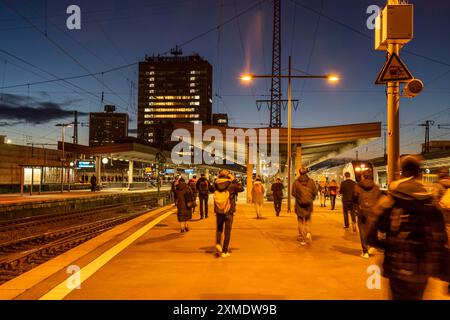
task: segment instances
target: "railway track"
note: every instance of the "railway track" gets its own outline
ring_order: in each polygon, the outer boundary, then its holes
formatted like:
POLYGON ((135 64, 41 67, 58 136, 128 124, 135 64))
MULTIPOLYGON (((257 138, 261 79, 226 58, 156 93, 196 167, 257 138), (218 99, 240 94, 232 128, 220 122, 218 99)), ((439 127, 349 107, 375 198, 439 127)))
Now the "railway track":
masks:
POLYGON ((91 215, 111 212, 115 210, 143 205, 148 204, 148 201, 141 201, 130 204, 124 204, 103 206, 98 208, 87 210, 83 210, 67 213, 42 215, 10 220, 0 222, 0 232, 16 231, 18 230, 25 229, 36 226, 61 222, 83 218, 91 215))
MULTIPOLYGON (((53 231, 41 233, 15 240, 1 243, 0 246, 0 284, 10 280, 15 277, 81 244, 114 227, 150 211, 152 209, 146 208, 145 210, 141 209, 135 212, 121 215, 100 220, 60 229, 53 231)), ((134 203, 132 207, 139 207, 138 203, 134 203)), ((42 219, 38 219, 36 223, 42 223, 42 219)), ((31 223, 31 221, 26 221, 23 223, 31 223)))

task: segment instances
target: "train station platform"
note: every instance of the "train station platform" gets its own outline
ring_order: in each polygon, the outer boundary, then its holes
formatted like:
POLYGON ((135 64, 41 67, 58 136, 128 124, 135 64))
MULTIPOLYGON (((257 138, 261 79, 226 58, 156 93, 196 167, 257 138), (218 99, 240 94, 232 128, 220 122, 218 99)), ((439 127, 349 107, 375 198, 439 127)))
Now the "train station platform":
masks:
MULTIPOLYGON (((381 263, 382 254, 378 253, 369 259, 362 258, 358 234, 343 229, 343 218, 339 205, 334 212, 327 208, 315 207, 312 220, 313 244, 302 246, 297 240, 297 222, 295 214, 286 214, 285 203, 280 217, 275 217, 271 202, 265 202, 263 209, 263 219, 257 219, 252 205, 246 204, 243 199, 239 199, 232 232, 230 248, 231 256, 224 259, 214 255, 215 217, 212 213, 208 219, 199 220, 198 209, 189 225, 191 230, 181 234, 173 206, 164 208, 148 216, 136 219, 109 231, 24 274, 0 287, 0 299, 66 299, 70 300, 87 299, 141 299, 164 300, 187 299, 192 300, 263 299, 388 299, 387 282, 382 278, 380 288, 368 289, 367 282, 370 275, 367 268, 381 263), (80 266, 80 289, 67 284, 73 282, 73 278, 69 279, 65 268, 70 265, 80 266)), ((427 288, 426 299, 450 299, 445 293, 444 283, 433 279, 427 288)))

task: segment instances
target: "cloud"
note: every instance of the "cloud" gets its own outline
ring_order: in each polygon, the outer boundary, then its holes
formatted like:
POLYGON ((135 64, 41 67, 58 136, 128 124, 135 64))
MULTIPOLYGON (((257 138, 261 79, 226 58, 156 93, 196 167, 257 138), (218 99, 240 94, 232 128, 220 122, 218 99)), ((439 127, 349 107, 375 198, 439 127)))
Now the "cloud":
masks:
MULTIPOLYGON (((55 120, 59 120, 73 117, 73 110, 63 109, 77 101, 69 100, 62 103, 58 103, 46 101, 39 101, 34 98, 24 96, 9 94, 3 94, 0 103, 0 119, 14 121, 16 124, 25 122, 33 124, 40 124, 55 120)), ((78 112, 79 116, 85 115, 88 113, 78 112)))

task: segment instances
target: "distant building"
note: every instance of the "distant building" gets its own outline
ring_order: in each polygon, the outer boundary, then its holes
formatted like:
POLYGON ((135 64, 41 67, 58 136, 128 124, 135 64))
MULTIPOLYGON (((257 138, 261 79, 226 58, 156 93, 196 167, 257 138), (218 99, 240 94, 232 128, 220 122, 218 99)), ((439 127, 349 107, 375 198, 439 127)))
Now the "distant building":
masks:
POLYGON ((128 123, 129 121, 128 114, 124 113, 115 113, 115 106, 107 105, 105 108, 105 112, 97 113, 90 113, 89 128, 89 146, 98 146, 105 145, 113 143, 117 140, 128 136, 128 123))
POLYGON ((165 138, 164 129, 169 128, 171 123, 182 122, 201 122, 205 124, 211 124, 212 102, 212 65, 198 55, 181 56, 181 50, 172 51, 172 56, 160 56, 146 57, 145 61, 139 63, 138 122, 138 138, 142 139, 155 144, 162 144, 165 138))
MULTIPOLYGON (((434 141, 430 141, 429 144, 429 151, 432 152, 436 152, 450 150, 450 141, 442 140, 436 140, 434 141)), ((425 150, 425 145, 423 142, 422 147, 422 149, 425 150)))
POLYGON ((213 114, 212 119, 212 124, 215 126, 228 126, 228 115, 226 114, 213 114))

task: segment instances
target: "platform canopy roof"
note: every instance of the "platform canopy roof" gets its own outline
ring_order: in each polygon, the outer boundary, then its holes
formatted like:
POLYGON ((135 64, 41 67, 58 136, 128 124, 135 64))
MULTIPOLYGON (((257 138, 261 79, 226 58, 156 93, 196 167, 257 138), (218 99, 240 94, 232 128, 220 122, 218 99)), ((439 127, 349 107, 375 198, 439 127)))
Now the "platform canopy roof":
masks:
MULTIPOLYGON (((302 161, 303 165, 310 166, 335 157, 357 146, 381 137, 381 122, 374 122, 321 127, 309 128, 292 128, 291 144, 301 145, 302 149, 302 161)), ((288 137, 288 132, 287 128, 255 128, 256 134, 261 138, 257 141, 261 143, 271 143, 272 134, 277 134, 272 130, 277 130, 279 144, 281 153, 286 152, 288 137)), ((209 129, 215 129, 220 131, 225 138, 228 130, 237 130, 241 129, 245 131, 252 128, 219 127, 215 126, 202 125, 202 135, 209 129)), ((178 123, 174 125, 174 129, 187 129, 194 138, 195 132, 195 128, 193 123, 178 123)), ((236 148, 237 151, 245 150, 246 146, 242 145, 236 148)), ((208 146, 208 143, 203 144, 208 146)))

